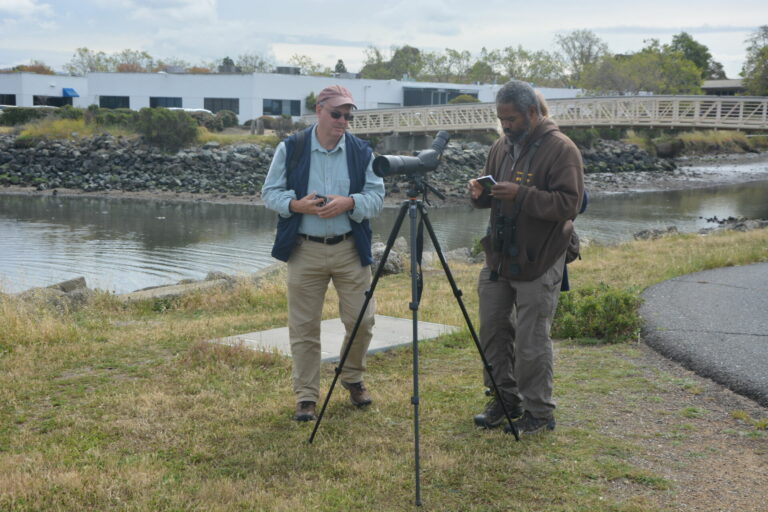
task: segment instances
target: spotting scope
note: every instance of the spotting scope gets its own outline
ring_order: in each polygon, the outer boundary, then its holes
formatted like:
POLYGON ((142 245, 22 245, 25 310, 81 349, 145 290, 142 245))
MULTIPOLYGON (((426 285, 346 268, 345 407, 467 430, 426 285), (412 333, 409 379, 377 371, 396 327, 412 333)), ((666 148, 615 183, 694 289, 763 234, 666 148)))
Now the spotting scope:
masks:
POLYGON ((436 136, 431 149, 422 150, 414 156, 390 155, 382 155, 375 158, 373 162, 373 170, 376 175, 383 178, 383 177, 400 174, 409 176, 421 175, 434 170, 438 167, 442 153, 450 138, 449 132, 443 131, 439 131, 436 136))

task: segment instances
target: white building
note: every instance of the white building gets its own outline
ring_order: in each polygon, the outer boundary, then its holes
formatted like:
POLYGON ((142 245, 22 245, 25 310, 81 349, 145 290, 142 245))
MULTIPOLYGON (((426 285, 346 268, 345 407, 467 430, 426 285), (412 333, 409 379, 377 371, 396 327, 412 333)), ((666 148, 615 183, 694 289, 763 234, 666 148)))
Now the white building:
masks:
MULTIPOLYGON (((0 105, 32 106, 41 105, 61 106, 67 104, 81 106, 82 102, 77 96, 87 89, 87 78, 64 75, 49 75, 30 73, 0 73, 0 105)), ((88 106, 86 102, 83 106, 88 106)))
MULTIPOLYGON (((173 107, 189 109, 206 109, 215 112, 226 109, 237 113, 240 123, 265 115, 289 115, 295 118, 308 113, 304 102, 311 93, 315 94, 328 85, 341 84, 350 90, 360 110, 446 104, 457 95, 466 94, 477 97, 480 102, 493 102, 500 85, 492 84, 462 84, 306 76, 273 73, 231 74, 224 73, 208 74, 161 73, 90 73, 85 77, 23 73, 0 74, 0 105, 32 106, 37 105, 70 105, 83 108, 93 104, 106 108, 128 108, 136 110, 146 107, 173 107)), ((575 97, 579 91, 575 89, 540 88, 546 99, 575 97)))

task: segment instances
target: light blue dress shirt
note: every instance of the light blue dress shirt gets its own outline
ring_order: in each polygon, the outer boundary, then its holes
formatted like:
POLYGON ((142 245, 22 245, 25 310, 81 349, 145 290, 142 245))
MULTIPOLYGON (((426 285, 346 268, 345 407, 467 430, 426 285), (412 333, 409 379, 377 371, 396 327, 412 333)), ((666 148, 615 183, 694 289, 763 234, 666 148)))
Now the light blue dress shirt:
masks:
MULTIPOLYGON (((372 168, 373 154, 366 170, 365 184, 361 192, 349 195, 354 199, 355 205, 354 209, 330 219, 322 219, 316 215, 303 214, 298 233, 321 237, 330 237, 347 233, 351 231, 350 219, 357 222, 375 217, 381 211, 385 192, 383 179, 375 175, 372 168)), ((312 130, 308 193, 318 193, 324 195, 335 195, 348 196, 350 181, 348 173, 345 140, 344 135, 333 149, 328 150, 321 146, 316 136, 316 125, 312 130)), ((276 150, 262 189, 262 198, 266 207, 287 218, 293 215, 289 208, 290 201, 297 198, 294 190, 287 189, 286 166, 286 150, 284 142, 280 142, 276 150)))

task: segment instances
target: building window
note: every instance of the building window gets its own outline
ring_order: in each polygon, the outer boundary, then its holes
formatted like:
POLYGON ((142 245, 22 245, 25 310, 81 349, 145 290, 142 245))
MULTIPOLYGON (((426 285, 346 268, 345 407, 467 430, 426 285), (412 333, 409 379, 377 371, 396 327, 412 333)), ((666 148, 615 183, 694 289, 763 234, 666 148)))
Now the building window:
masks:
POLYGON ((282 115, 299 116, 301 115, 300 108, 300 100, 295 100, 263 99, 263 115, 282 115))
POLYGON ((72 106, 73 102, 71 97, 42 96, 33 96, 33 105, 38 106, 43 106, 60 107, 66 105, 72 106))
POLYGON ((454 98, 460 95, 469 95, 478 98, 478 91, 448 89, 428 88, 403 88, 404 97, 403 106, 407 107, 412 106, 444 105, 454 98))
POLYGON ((150 97, 150 107, 153 108, 163 107, 164 108, 182 108, 182 97, 150 97))
POLYGON ((116 109, 119 108, 129 108, 129 96, 99 96, 99 104, 100 108, 116 109))
POLYGON ((16 95, 14 94, 0 94, 0 105, 10 105, 15 106, 16 104, 16 95))
POLYGON ((239 98, 204 98, 204 108, 214 113, 224 110, 228 110, 234 112, 235 114, 239 114, 239 98))

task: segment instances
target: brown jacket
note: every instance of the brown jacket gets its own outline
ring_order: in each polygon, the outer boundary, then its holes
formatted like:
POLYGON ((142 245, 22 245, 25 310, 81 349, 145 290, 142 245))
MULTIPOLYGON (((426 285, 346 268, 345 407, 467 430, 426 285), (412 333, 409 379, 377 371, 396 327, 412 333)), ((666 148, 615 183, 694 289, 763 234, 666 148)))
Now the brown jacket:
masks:
POLYGON ((573 229, 572 220, 577 216, 584 190, 583 165, 580 151, 572 141, 562 133, 552 120, 545 118, 540 120, 532 134, 527 138, 513 167, 512 147, 504 136, 494 143, 490 150, 485 171, 498 181, 513 181, 521 185, 515 201, 496 200, 485 192, 473 203, 476 208, 491 208, 489 234, 482 241, 486 254, 486 262, 491 270, 508 279, 524 281, 535 280, 551 267, 567 248, 573 229), (501 248, 502 241, 493 241, 503 221, 499 220, 499 213, 516 219, 514 241, 508 240, 506 252, 501 248), (537 149, 532 149, 539 140, 537 149))

